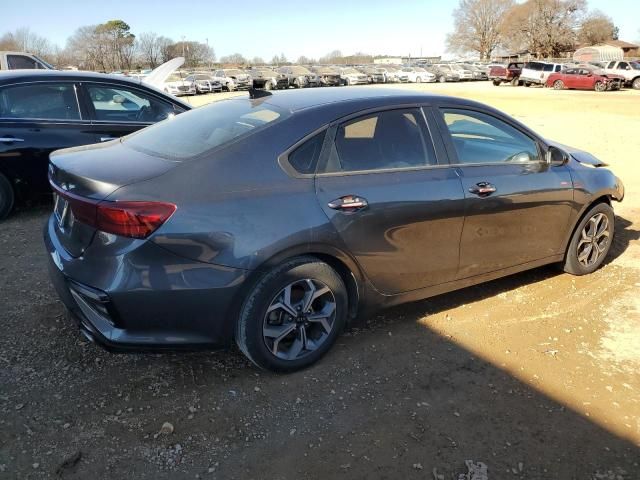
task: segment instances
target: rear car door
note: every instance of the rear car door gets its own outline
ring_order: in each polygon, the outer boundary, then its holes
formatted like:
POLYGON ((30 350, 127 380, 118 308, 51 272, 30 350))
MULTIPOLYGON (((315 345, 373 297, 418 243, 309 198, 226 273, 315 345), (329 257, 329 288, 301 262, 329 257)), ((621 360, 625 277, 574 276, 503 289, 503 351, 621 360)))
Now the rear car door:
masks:
POLYGON ((42 193, 50 191, 47 179, 47 169, 50 153, 58 149, 94 143, 94 138, 89 121, 81 110, 77 95, 77 86, 73 81, 19 83, 2 86, 0 90, 0 172, 12 180, 20 190, 30 193, 42 193))
POLYGON ((460 174, 466 200, 465 222, 460 245, 460 263, 457 278, 465 278, 552 257, 562 252, 573 199, 572 179, 567 166, 550 166, 543 158, 543 153, 537 140, 504 117, 499 117, 494 113, 471 108, 442 105, 439 109, 439 119, 450 155, 460 174))
POLYGON ((120 84, 104 82, 81 82, 80 87, 81 99, 85 104, 90 116, 96 143, 115 139, 183 112, 183 108, 151 92, 144 89, 120 84))
POLYGON ((357 115, 332 126, 328 134, 325 163, 316 177, 316 192, 320 205, 333 225, 347 251, 352 254, 376 289, 383 294, 395 294, 445 282, 454 279, 458 263, 458 246, 463 224, 464 196, 460 180, 454 169, 437 161, 446 157, 440 138, 430 134, 422 109, 409 107, 388 109, 357 115))

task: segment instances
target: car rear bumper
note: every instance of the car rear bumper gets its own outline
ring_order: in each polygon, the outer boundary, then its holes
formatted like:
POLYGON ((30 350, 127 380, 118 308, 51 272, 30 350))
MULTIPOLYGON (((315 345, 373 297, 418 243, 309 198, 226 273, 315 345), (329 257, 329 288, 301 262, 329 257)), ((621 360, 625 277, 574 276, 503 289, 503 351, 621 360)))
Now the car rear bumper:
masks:
POLYGON ((148 241, 138 248, 117 258, 94 255, 75 258, 68 255, 57 238, 52 215, 45 227, 44 238, 48 256, 48 267, 51 280, 60 298, 86 337, 112 351, 180 350, 226 348, 232 341, 235 322, 232 305, 247 275, 246 271, 193 261, 178 256, 148 241))

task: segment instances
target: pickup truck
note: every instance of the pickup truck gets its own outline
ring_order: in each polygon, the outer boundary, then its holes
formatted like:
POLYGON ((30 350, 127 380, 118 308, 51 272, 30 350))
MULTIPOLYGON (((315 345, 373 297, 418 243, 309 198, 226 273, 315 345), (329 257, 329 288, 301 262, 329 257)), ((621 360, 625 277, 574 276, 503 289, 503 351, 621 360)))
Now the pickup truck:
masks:
POLYGON ((30 69, 43 69, 50 70, 54 68, 46 62, 35 55, 22 52, 0 51, 0 71, 5 70, 30 69))
POLYGON ((502 83, 509 83, 513 86, 517 86, 520 85, 520 78, 524 64, 523 62, 511 62, 507 67, 501 66, 492 66, 489 73, 489 78, 495 86, 499 86, 502 83))
POLYGON ((640 90, 640 62, 624 61, 612 61, 607 63, 603 67, 603 71, 606 73, 618 75, 624 77, 625 83, 635 89, 640 90))

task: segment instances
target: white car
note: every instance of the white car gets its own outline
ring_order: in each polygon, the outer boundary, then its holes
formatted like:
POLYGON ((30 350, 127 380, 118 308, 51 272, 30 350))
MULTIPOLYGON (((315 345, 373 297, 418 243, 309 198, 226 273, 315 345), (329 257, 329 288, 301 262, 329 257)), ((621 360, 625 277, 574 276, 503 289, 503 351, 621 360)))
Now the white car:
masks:
POLYGON ((607 62, 603 69, 605 73, 619 75, 625 78, 625 83, 631 86, 636 90, 640 89, 640 62, 626 61, 610 61, 612 62, 607 62))
POLYGON ((465 68, 461 65, 457 64, 451 64, 450 66, 453 70, 453 71, 459 75, 461 81, 462 80, 472 80, 474 79, 473 72, 470 70, 465 68))
POLYGON ((186 80, 179 75, 175 73, 168 76, 163 85, 163 89, 165 92, 175 96, 188 95, 195 95, 197 94, 195 83, 186 80))
POLYGON ((524 64, 520 76, 520 80, 526 88, 532 85, 545 85, 547 80, 552 73, 557 73, 561 71, 563 66, 561 64, 533 61, 524 64))
POLYGON ((424 82, 431 83, 436 81, 436 76, 433 74, 420 67, 403 67, 402 72, 406 74, 409 82, 414 83, 420 83, 424 82))
POLYGON ((340 76, 344 84, 350 86, 348 85, 368 84, 368 79, 367 75, 360 72, 354 68, 349 67, 340 69, 340 76))

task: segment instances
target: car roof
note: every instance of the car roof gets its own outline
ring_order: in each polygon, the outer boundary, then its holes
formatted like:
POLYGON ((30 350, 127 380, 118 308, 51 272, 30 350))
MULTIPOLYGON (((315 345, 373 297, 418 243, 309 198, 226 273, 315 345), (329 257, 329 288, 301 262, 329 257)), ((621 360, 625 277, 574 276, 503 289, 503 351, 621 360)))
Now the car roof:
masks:
MULTIPOLYGON (((167 97, 167 94, 150 85, 146 84, 138 77, 129 77, 118 75, 112 75, 93 72, 76 71, 43 70, 29 69, 21 70, 8 70, 0 72, 0 86, 11 84, 18 82, 49 81, 86 81, 90 80, 99 81, 107 81, 120 84, 147 88, 153 91, 157 94, 167 97)), ((178 99, 172 97, 171 101, 187 108, 192 108, 192 106, 178 99)))
POLYGON ((373 87, 366 88, 330 89, 326 88, 291 90, 273 93, 269 96, 260 99, 270 104, 293 112, 321 107, 331 107, 331 105, 353 106, 354 111, 369 108, 375 108, 379 106, 394 105, 428 103, 432 100, 437 99, 441 101, 445 100, 449 103, 472 105, 476 102, 430 93, 422 93, 398 89, 373 87))

